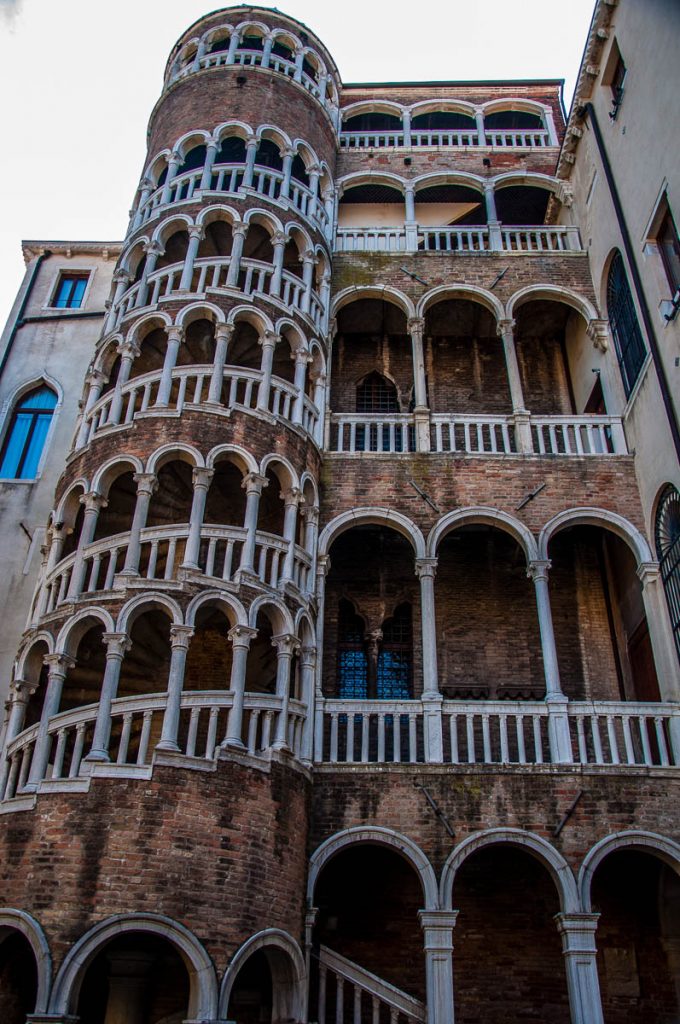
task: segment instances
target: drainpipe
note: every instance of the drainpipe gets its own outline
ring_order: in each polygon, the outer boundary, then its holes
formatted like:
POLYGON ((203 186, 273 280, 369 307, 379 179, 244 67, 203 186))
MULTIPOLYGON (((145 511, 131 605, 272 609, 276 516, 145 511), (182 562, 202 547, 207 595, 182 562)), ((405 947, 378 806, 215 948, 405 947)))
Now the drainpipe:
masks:
POLYGON ((1 378, 12 350, 15 338, 18 331, 24 322, 24 314, 31 296, 36 279, 43 261, 49 258, 52 254, 50 250, 46 250, 39 255, 31 273, 25 294, 10 334, 5 351, 0 362, 0 378, 1 378))
POLYGON ((664 406, 672 436, 677 458, 680 463, 680 432, 666 375, 661 358, 652 319, 640 277, 630 236, 617 187, 600 128, 592 103, 587 102, 582 109, 590 118, 599 153, 603 166, 624 246, 635 290, 642 315, 652 357, 656 371, 664 406))

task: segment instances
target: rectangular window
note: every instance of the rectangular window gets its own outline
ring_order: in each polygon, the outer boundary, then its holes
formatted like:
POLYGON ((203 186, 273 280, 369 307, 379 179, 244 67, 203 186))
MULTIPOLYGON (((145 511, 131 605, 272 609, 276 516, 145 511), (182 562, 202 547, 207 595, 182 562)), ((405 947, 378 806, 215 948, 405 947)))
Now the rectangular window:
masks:
POLYGON ((623 99, 626 74, 626 66, 616 41, 614 39, 603 75, 602 84, 610 89, 612 98, 612 107, 609 115, 611 119, 615 121, 623 99))
POLYGON ((66 309, 77 309, 81 307, 89 276, 89 274, 61 274, 57 286, 52 305, 55 308, 66 309))
POLYGON ((656 241, 671 292, 673 297, 680 287, 680 241, 673 217, 668 204, 664 202, 665 210, 656 235, 656 241))

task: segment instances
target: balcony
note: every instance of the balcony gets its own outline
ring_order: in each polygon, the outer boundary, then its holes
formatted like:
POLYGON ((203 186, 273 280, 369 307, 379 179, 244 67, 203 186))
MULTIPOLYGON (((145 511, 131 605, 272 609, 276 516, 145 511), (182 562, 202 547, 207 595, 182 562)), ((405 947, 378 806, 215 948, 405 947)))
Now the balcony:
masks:
POLYGON ((430 130, 426 131, 412 130, 407 137, 403 130, 367 131, 341 131, 339 137, 340 147, 347 150, 373 148, 384 148, 408 146, 417 148, 466 147, 476 146, 495 147, 542 148, 554 145, 550 138, 549 132, 544 129, 528 130, 499 130, 481 131, 472 130, 430 130))
POLYGON ((497 251, 506 253, 541 254, 552 253, 583 252, 578 228, 570 225, 551 225, 547 226, 502 226, 491 229, 485 226, 463 227, 458 228, 446 226, 438 227, 339 227, 336 232, 334 250, 338 253, 361 252, 390 252, 397 253, 414 252, 473 253, 497 251))

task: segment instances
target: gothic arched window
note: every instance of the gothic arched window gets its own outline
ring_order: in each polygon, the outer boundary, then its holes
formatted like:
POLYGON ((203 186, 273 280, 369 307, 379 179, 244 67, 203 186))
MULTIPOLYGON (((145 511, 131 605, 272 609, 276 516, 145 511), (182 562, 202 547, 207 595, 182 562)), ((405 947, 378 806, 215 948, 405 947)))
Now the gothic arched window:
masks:
POLYGON ((680 659, 680 494, 674 486, 668 485, 662 492, 657 509, 655 523, 655 539, 656 551, 670 616, 677 652, 680 659))
POLYGON ((380 413, 399 413, 399 407, 397 393, 395 385, 379 373, 374 371, 368 374, 358 385, 356 391, 356 412, 369 414, 380 413))
POLYGON ((384 621, 382 630, 383 636, 377 664, 377 699, 397 700, 410 699, 412 695, 412 654, 413 648, 411 607, 407 602, 397 607, 392 617, 384 621))
POLYGON ((0 458, 0 479, 35 479, 57 400, 57 395, 46 385, 42 385, 29 392, 19 399, 14 408, 0 458))
POLYGON ((607 302, 608 314, 626 395, 629 396, 638 377, 646 356, 646 350, 638 322, 636 312, 621 253, 617 252, 610 266, 607 283, 607 302))
POLYGON ((339 603, 338 630, 338 642, 337 646, 338 658, 337 687, 338 697, 342 699, 365 699, 367 695, 368 671, 368 661, 366 652, 365 625, 362 618, 357 614, 351 602, 342 598, 339 603))

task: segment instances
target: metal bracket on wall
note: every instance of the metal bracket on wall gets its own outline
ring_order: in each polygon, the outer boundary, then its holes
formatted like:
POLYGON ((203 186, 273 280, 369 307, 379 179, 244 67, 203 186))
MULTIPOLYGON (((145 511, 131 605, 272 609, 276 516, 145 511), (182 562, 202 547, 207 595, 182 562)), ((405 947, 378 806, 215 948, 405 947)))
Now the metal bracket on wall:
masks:
POLYGON ((414 781, 414 787, 421 790, 434 813, 441 823, 451 838, 455 838, 455 833, 445 814, 439 807, 427 788, 421 783, 414 781))

